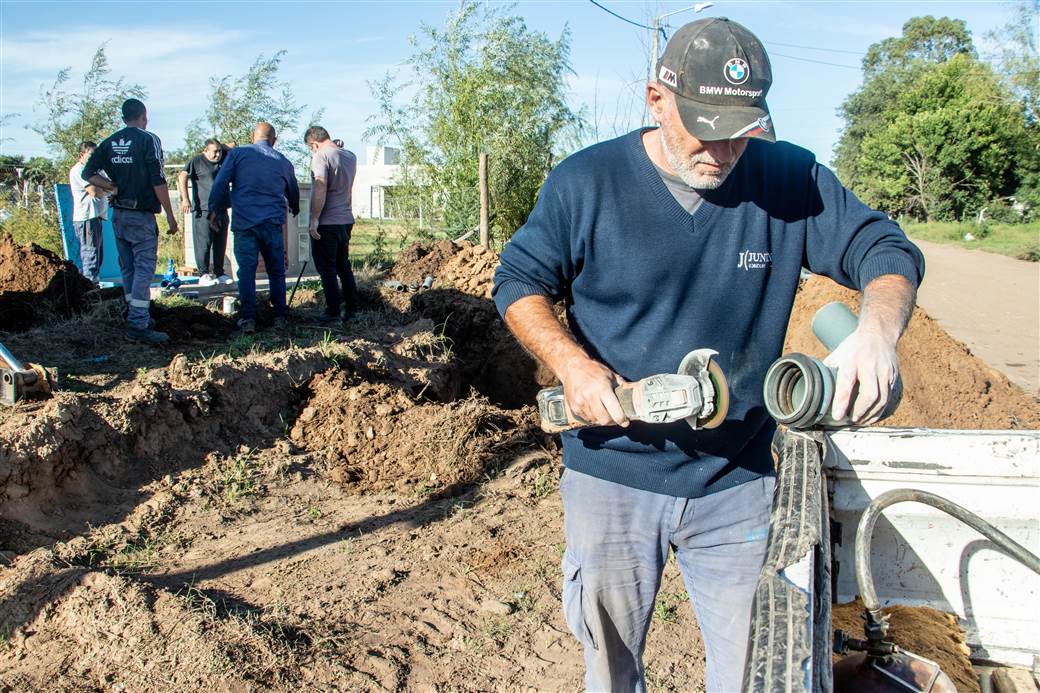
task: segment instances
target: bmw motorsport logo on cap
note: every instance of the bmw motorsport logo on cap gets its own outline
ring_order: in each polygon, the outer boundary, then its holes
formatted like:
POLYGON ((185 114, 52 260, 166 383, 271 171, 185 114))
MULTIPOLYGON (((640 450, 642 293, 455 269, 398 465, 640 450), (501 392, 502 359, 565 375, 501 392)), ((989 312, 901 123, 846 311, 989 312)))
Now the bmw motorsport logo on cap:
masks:
POLYGON ((739 85, 745 83, 750 76, 750 69, 747 63, 741 58, 731 58, 725 65, 723 72, 724 76, 728 82, 735 85, 739 85))

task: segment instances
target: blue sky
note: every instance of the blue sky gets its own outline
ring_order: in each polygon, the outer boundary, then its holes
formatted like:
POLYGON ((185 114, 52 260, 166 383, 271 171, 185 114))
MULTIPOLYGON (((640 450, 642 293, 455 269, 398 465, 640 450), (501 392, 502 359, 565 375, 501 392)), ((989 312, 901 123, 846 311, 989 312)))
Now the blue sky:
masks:
MULTIPOLYGON (((367 82, 399 68, 411 52, 409 40, 423 21, 439 26, 458 3, 431 1, 344 2, 200 1, 155 2, 0 0, 0 114, 14 114, 3 129, 2 153, 48 154, 40 137, 25 127, 42 114, 33 111, 42 85, 50 85, 60 68, 71 67, 73 82, 78 82, 96 47, 106 39, 113 74, 146 87, 151 126, 169 150, 181 147, 185 125, 205 111, 209 77, 243 73, 258 55, 287 50, 281 77, 292 84, 298 101, 308 106, 305 116, 318 107, 325 108, 324 126, 358 153, 364 152, 365 120, 376 110, 367 82)), ((718 0, 699 16, 727 16, 746 25, 765 42, 773 63, 774 83, 768 98, 778 136, 811 149, 821 161, 829 162, 841 123, 834 110, 860 82, 859 60, 871 43, 899 33, 904 20, 921 14, 945 15, 966 20, 981 52, 986 52, 985 33, 1006 23, 1013 7, 1007 2, 908 1, 902 2, 718 0)), ((556 38, 567 25, 572 33, 572 74, 568 86, 572 103, 594 115, 600 140, 639 126, 650 32, 620 21, 586 0, 530 1, 517 2, 514 9, 531 26, 556 38)), ((643 24, 656 15, 690 6, 693 2, 601 1, 604 6, 643 24)), ((672 29, 697 17, 691 10, 669 18, 672 29)))

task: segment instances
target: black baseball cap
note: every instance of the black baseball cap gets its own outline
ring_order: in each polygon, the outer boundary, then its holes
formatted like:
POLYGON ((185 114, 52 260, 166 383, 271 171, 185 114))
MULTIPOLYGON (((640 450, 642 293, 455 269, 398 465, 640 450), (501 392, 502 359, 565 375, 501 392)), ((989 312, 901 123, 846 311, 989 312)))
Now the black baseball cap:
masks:
POLYGON ((682 123, 691 135, 701 140, 716 140, 754 137, 775 143, 775 135, 765 97, 771 85, 771 64, 762 43, 745 27, 725 17, 698 20, 682 26, 671 38, 659 63, 657 79, 674 93, 682 123))

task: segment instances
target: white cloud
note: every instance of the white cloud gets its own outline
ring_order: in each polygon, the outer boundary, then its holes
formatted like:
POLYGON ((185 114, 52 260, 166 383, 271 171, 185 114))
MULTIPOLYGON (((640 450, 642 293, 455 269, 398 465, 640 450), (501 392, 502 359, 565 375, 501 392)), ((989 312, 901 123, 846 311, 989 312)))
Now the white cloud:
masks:
MULTIPOLYGON (((14 140, 4 144, 4 149, 33 155, 48 153, 40 137, 26 129, 40 114, 32 112, 42 86, 50 86, 60 69, 71 67, 70 84, 76 89, 98 46, 107 40, 106 52, 112 76, 145 87, 150 114, 150 127, 162 137, 167 150, 181 146, 185 126, 205 112, 210 78, 242 74, 262 51, 268 56, 278 49, 263 32, 221 29, 216 35, 208 25, 134 30, 121 33, 108 24, 82 27, 66 32, 47 31, 5 32, 0 53, 0 112, 20 114, 4 128, 3 136, 14 140)), ((343 123, 362 129, 364 119, 373 108, 366 80, 381 76, 391 64, 338 64, 330 71, 327 59, 308 58, 306 52, 291 50, 282 63, 281 79, 292 84, 298 102, 307 104, 306 118, 311 111, 324 106, 327 112, 350 113, 343 123)), ((381 40, 376 36, 361 36, 346 41, 344 45, 361 45, 381 40)))

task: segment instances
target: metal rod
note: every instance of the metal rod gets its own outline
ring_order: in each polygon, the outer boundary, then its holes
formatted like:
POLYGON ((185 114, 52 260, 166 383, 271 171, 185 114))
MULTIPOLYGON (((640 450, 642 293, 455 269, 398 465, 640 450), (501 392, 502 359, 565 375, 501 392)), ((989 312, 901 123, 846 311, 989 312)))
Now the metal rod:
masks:
POLYGON ((287 309, 291 307, 296 291, 300 283, 303 274, 308 264, 309 260, 305 260, 302 266, 297 279, 290 293, 289 299, 287 303, 287 309))
POLYGON ((955 503, 934 494, 914 489, 895 489, 878 495, 864 510, 857 528, 854 553, 857 585, 864 603, 868 624, 868 638, 870 625, 880 627, 882 635, 888 629, 881 615, 881 606, 876 593, 871 569, 870 550, 873 531, 882 511, 892 505, 903 502, 916 502, 931 506, 950 515, 973 528, 1031 571, 1040 574, 1040 559, 990 523, 955 503))
POLYGON ((16 371, 22 371, 26 370, 23 364, 0 342, 0 359, 7 363, 10 369, 16 371))

